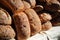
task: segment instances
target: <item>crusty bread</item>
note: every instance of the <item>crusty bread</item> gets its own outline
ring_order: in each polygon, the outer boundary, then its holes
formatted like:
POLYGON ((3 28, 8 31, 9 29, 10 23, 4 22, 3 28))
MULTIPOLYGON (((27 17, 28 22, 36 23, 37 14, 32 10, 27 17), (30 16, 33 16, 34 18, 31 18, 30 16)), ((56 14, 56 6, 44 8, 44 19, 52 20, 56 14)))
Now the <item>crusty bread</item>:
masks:
POLYGON ((22 1, 20 0, 0 0, 0 4, 1 3, 5 6, 10 10, 13 12, 15 12, 17 10, 23 11, 24 9, 24 5, 22 1))
POLYGON ((20 0, 9 0, 7 1, 17 9, 20 10, 24 9, 24 5, 22 1, 20 0))
POLYGON ((0 38, 5 39, 10 39, 15 37, 15 33, 12 27, 8 25, 0 25, 0 38))
POLYGON ((33 9, 38 13, 44 9, 42 5, 36 5, 33 9))
POLYGON ((50 29, 52 27, 52 23, 49 21, 45 22, 47 23, 42 24, 42 31, 46 31, 50 29))
POLYGON ((34 8, 36 4, 36 0, 24 0, 30 3, 32 8, 34 8))
POLYGON ((39 18, 40 18, 42 23, 49 21, 52 19, 51 15, 48 13, 41 13, 43 14, 39 14, 39 18))
POLYGON ((31 6, 28 2, 24 1, 23 0, 24 8, 24 9, 28 9, 32 7, 31 6))
POLYGON ((40 30, 41 32, 41 22, 36 12, 32 9, 28 9, 26 10, 25 11, 25 12, 29 19, 31 28, 31 35, 33 35, 39 32, 40 30))
POLYGON ((10 21, 12 21, 11 17, 7 11, 1 8, 0 9, 0 24, 4 25, 8 24, 6 25, 10 25, 12 22, 10 21))
POLYGON ((18 12, 14 14, 13 17, 15 24, 18 37, 19 38, 24 39, 30 37, 30 26, 29 21, 27 15, 23 12, 18 12))

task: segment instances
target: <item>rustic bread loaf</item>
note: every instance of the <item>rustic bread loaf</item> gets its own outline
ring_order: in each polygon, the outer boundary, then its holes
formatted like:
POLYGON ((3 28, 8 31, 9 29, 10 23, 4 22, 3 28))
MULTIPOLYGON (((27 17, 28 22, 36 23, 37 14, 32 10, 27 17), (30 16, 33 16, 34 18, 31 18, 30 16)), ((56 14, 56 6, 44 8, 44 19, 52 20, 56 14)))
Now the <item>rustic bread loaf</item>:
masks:
POLYGON ((24 8, 24 9, 28 9, 32 7, 31 6, 28 2, 24 1, 23 0, 24 8))
POLYGON ((23 12, 18 12, 14 14, 13 17, 15 23, 17 34, 19 37, 19 38, 24 39, 30 37, 30 26, 29 21, 27 15, 23 12))
POLYGON ((8 25, 0 25, 0 38, 5 39, 10 39, 15 37, 15 33, 12 27, 8 25))
POLYGON ((9 25, 13 22, 12 21, 11 17, 7 11, 1 8, 0 9, 0 24, 2 24, 7 25, 5 24, 9 25))
POLYGON ((36 5, 33 9, 38 13, 44 9, 42 5, 36 5))
POLYGON ((42 31, 46 31, 50 29, 52 27, 52 23, 49 21, 45 22, 47 23, 42 24, 42 31))
POLYGON ((32 8, 34 8, 36 4, 36 0, 24 0, 30 3, 32 8))
POLYGON ((49 21, 52 19, 51 15, 48 13, 41 13, 43 14, 39 14, 39 18, 40 18, 42 23, 49 21))
POLYGON ((41 22, 36 12, 32 9, 28 9, 26 10, 25 11, 25 12, 29 19, 31 28, 31 35, 33 35, 39 32, 40 30, 41 32, 41 22))
POLYGON ((13 12, 15 12, 17 10, 23 11, 24 9, 24 5, 22 1, 20 0, 0 0, 0 4, 1 3, 6 7, 13 12))

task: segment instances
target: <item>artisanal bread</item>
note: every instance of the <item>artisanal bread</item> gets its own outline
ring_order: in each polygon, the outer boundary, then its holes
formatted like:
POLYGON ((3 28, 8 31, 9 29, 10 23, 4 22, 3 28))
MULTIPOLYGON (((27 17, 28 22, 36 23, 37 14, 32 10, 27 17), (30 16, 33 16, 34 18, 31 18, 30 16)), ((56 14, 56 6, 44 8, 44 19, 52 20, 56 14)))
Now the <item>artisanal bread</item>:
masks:
POLYGON ((28 9, 32 7, 31 6, 28 2, 24 1, 23 0, 24 8, 24 9, 28 9))
POLYGON ((12 5, 15 7, 17 8, 15 9, 22 10, 24 9, 24 5, 22 1, 20 0, 8 0, 11 4, 12 5))
POLYGON ((49 21, 48 21, 42 25, 42 31, 44 31, 48 30, 52 27, 52 23, 49 21))
POLYGON ((36 12, 32 9, 28 9, 26 10, 25 11, 25 12, 29 19, 31 28, 31 35, 33 35, 39 32, 40 30, 41 32, 41 22, 36 12))
POLYGON ((24 9, 24 5, 22 1, 20 0, 0 0, 0 4, 1 3, 4 5, 13 12, 15 12, 17 10, 23 11, 24 9))
POLYGON ((36 5, 34 8, 35 11, 38 12, 42 11, 44 9, 42 5, 36 5))
POLYGON ((19 38, 24 39, 30 37, 30 26, 29 21, 27 15, 23 12, 18 12, 14 14, 13 17, 15 24, 18 37, 19 38))
POLYGON ((51 15, 47 13, 41 13, 43 14, 39 14, 39 18, 40 18, 42 23, 45 22, 46 22, 52 19, 51 15))
POLYGON ((10 39, 15 37, 15 33, 12 27, 8 25, 0 25, 0 38, 5 39, 10 39))
POLYGON ((0 24, 5 24, 3 25, 8 24, 10 25, 12 20, 11 17, 7 11, 1 8, 0 9, 0 24))
POLYGON ((36 0, 24 0, 30 3, 32 7, 33 8, 34 8, 36 4, 36 0))

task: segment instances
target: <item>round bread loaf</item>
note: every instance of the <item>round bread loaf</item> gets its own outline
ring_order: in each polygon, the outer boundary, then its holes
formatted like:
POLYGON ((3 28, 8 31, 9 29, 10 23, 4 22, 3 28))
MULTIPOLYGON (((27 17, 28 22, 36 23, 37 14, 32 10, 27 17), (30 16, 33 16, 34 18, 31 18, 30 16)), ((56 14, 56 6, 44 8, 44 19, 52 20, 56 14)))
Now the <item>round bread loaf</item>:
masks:
POLYGON ((42 5, 36 5, 34 8, 34 10, 38 13, 44 9, 42 5))
POLYGON ((5 39, 10 39, 15 37, 15 33, 12 27, 8 25, 0 25, 0 38, 5 39))
POLYGON ((8 0, 9 3, 17 9, 22 10, 24 9, 24 5, 22 1, 20 0, 8 0))
POLYGON ((33 9, 34 6, 35 7, 36 4, 36 0, 24 0, 30 3, 33 9))
POLYGON ((28 2, 24 1, 23 0, 24 8, 27 9, 31 8, 31 6, 28 2))
POLYGON ((47 13, 41 13, 43 14, 39 14, 39 18, 40 18, 42 23, 45 22, 46 22, 52 19, 51 15, 47 13))
POLYGON ((22 39, 30 37, 30 26, 29 21, 27 15, 23 12, 18 12, 14 14, 13 17, 17 31, 17 35, 20 36, 18 37, 22 39))
POLYGON ((26 10, 25 11, 25 12, 29 19, 31 28, 31 35, 33 35, 41 31, 41 22, 36 12, 32 9, 28 9, 26 10))
POLYGON ((42 25, 42 31, 44 31, 48 30, 52 27, 52 23, 49 21, 48 21, 42 25))
POLYGON ((20 0, 0 0, 1 5, 2 4, 14 13, 16 10, 23 11, 24 9, 24 5, 22 1, 20 0))
POLYGON ((0 9, 0 24, 4 24, 2 25, 8 24, 6 25, 11 24, 11 20, 12 21, 11 17, 7 11, 1 8, 0 9))

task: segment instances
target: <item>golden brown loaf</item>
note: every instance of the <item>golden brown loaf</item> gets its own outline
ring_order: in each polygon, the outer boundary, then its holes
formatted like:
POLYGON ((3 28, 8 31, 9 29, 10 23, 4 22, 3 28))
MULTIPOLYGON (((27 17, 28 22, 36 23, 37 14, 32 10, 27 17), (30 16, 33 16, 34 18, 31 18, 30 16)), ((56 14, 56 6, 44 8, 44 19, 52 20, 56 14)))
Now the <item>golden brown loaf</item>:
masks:
POLYGON ((28 9, 32 7, 31 6, 28 2, 24 1, 23 0, 24 8, 24 9, 28 9))
POLYGON ((52 23, 49 21, 45 22, 47 23, 42 24, 42 31, 46 31, 50 29, 52 27, 52 23))
POLYGON ((29 21, 27 15, 23 12, 17 12, 17 13, 13 15, 13 17, 15 24, 17 32, 17 33, 21 39, 27 38, 30 37, 30 26, 29 21))
POLYGON ((46 13, 41 13, 43 14, 39 14, 39 18, 40 18, 42 23, 45 22, 50 21, 52 18, 50 14, 46 13))
POLYGON ((9 24, 9 26, 12 22, 12 21, 11 17, 7 11, 1 8, 0 9, 0 24, 6 24, 4 25, 9 24))
POLYGON ((41 22, 36 12, 32 9, 29 9, 25 10, 26 15, 28 16, 30 23, 31 31, 31 35, 33 35, 39 32, 40 30, 41 32, 41 22))
POLYGON ((15 33, 12 27, 8 25, 4 26, 6 25, 0 25, 0 38, 5 39, 10 39, 15 37, 15 33))
POLYGON ((20 0, 0 0, 1 3, 10 10, 14 13, 16 10, 23 11, 24 9, 24 5, 22 1, 20 0))
POLYGON ((34 8, 36 4, 36 0, 24 0, 28 2, 29 2, 32 8, 34 8))

